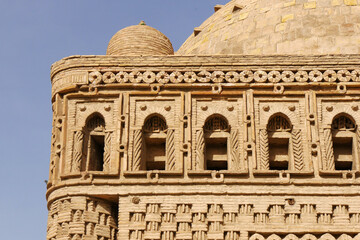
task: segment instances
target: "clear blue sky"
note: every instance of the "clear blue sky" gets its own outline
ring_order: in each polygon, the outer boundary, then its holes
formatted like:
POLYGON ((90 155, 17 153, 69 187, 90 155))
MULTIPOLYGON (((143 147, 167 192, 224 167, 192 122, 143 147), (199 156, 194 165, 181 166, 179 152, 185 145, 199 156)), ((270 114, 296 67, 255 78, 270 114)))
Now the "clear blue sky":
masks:
POLYGON ((44 182, 48 177, 52 113, 50 100, 51 86, 49 77, 51 64, 66 56, 75 55, 104 55, 111 36, 124 27, 137 24, 143 20, 149 25, 158 29, 170 38, 176 51, 192 32, 194 27, 198 26, 213 13, 213 6, 217 4, 225 4, 229 0, 60 0, 0 0, 1 5, 0 24, 0 76, 1 82, 0 105, 1 109, 0 140, 1 161, 0 170, 0 240, 35 240, 46 239, 46 232, 47 212, 45 195, 46 187, 44 182))

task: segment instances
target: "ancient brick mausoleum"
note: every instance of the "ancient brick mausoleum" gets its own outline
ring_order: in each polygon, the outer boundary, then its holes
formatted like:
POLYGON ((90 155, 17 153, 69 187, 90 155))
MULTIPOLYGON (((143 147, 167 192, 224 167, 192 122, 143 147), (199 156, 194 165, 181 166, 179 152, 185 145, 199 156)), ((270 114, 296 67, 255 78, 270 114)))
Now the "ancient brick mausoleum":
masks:
POLYGON ((175 240, 193 239, 201 240, 360 240, 360 4, 355 0, 234 0, 223 6, 216 6, 214 14, 198 28, 175 54, 171 42, 161 33, 143 23, 120 30, 110 41, 106 56, 71 56, 55 63, 51 70, 53 113, 52 151, 47 196, 49 213, 47 240, 175 240))

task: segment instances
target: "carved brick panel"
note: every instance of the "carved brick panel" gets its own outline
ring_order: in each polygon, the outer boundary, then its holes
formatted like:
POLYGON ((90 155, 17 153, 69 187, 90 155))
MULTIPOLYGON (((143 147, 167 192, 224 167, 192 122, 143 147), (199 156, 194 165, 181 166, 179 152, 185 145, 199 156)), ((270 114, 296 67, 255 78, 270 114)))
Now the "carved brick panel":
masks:
POLYGON ((243 129, 244 125, 243 118, 243 105, 242 98, 236 98, 218 99, 214 97, 212 98, 201 98, 193 97, 192 100, 192 146, 193 146, 192 150, 191 169, 196 171, 204 169, 205 162, 204 150, 205 152, 205 139, 204 130, 206 121, 215 116, 219 116, 227 121, 230 129, 228 130, 229 134, 227 143, 228 145, 228 170, 234 171, 245 170, 247 166, 244 159, 243 147, 243 129))
POLYGON ((352 152, 354 160, 352 170, 359 170, 359 162, 358 157, 360 154, 359 129, 358 127, 360 123, 360 113, 359 109, 360 103, 360 97, 342 98, 335 98, 319 97, 317 101, 318 108, 319 124, 319 129, 321 145, 322 158, 320 162, 320 169, 324 171, 331 172, 335 172, 336 168, 334 152, 334 141, 333 137, 335 132, 332 125, 335 120, 340 116, 345 116, 353 121, 354 135, 352 142, 352 146, 353 150, 352 152))
POLYGON ((180 95, 166 97, 160 96, 155 97, 153 96, 130 96, 130 109, 129 118, 131 129, 129 137, 129 147, 128 152, 129 156, 128 171, 136 171, 145 169, 143 156, 144 146, 144 133, 145 135, 144 127, 145 121, 154 116, 158 116, 165 122, 166 126, 164 141, 166 146, 165 153, 166 163, 165 169, 171 171, 180 170, 182 167, 182 158, 180 161, 180 146, 182 146, 182 140, 180 139, 182 128, 180 121, 181 117, 182 119, 180 95))
POLYGON ((74 197, 57 200, 51 204, 49 214, 47 240, 63 239, 67 239, 71 240, 76 239, 83 239, 96 240, 100 239, 107 240, 115 240, 117 235, 117 215, 114 211, 116 205, 105 201, 86 197, 74 197))
POLYGON ((84 146, 89 140, 89 136, 85 135, 87 134, 86 127, 87 121, 96 115, 100 116, 104 121, 104 141, 103 172, 110 173, 117 173, 119 165, 118 162, 118 156, 117 151, 113 151, 117 148, 117 130, 120 119, 119 112, 119 100, 112 98, 106 98, 94 101, 88 101, 88 99, 82 98, 69 98, 67 103, 66 134, 67 141, 66 150, 65 173, 62 174, 73 174, 80 173, 81 165, 85 161, 86 153, 84 146))
MULTIPOLYGON (((241 235, 243 240, 254 239, 253 234, 258 233, 266 239, 284 239, 292 230, 296 237, 301 239, 306 233, 317 232, 316 239, 326 233, 335 233, 349 224, 354 228, 347 233, 353 238, 357 229, 360 229, 358 225, 360 209, 357 204, 323 203, 326 198, 316 199, 309 197, 302 199, 297 198, 299 202, 295 201, 291 198, 286 199, 255 196, 243 196, 226 198, 191 196, 165 196, 161 197, 141 196, 137 197, 120 197, 120 210, 123 214, 123 218, 119 219, 120 225, 119 230, 121 239, 159 239, 163 240, 184 239, 199 239, 203 240, 210 239, 228 239, 232 240, 240 239, 241 235), (269 232, 276 233, 271 238, 269 232), (285 228, 287 233, 283 234, 285 228)), ((340 235, 334 235, 336 240, 340 235)), ((290 240, 292 236, 285 238, 290 240)))
POLYGON ((282 124, 269 121, 276 116, 281 116, 286 119, 288 119, 291 129, 286 129, 290 133, 289 142, 289 170, 300 172, 306 170, 310 170, 311 163, 310 162, 310 157, 307 150, 308 135, 306 134, 306 130, 305 103, 304 99, 290 99, 284 100, 273 98, 269 99, 259 97, 254 99, 255 119, 255 124, 257 159, 256 170, 270 170, 269 161, 269 132, 275 126, 271 126, 268 124, 282 124))

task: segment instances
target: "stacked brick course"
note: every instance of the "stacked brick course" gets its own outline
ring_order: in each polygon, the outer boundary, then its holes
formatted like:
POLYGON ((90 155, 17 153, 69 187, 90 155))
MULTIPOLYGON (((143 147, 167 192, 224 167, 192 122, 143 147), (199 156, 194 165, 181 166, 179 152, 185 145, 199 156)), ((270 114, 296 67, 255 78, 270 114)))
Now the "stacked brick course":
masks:
MULTIPOLYGON (((166 37, 151 28, 141 25, 118 32, 111 41, 107 56, 74 56, 62 59, 53 65, 51 70, 53 113, 53 123, 50 170, 47 195, 49 214, 47 240, 54 240, 153 240, 180 240, 185 239, 208 240, 360 240, 360 56, 349 54, 345 44, 336 45, 342 54, 332 55, 293 56, 289 55, 267 56, 226 55, 192 56, 181 55, 185 50, 195 54, 202 53, 215 54, 220 44, 226 53, 237 53, 233 47, 244 45, 233 41, 230 46, 210 34, 214 46, 195 43, 204 33, 205 29, 195 29, 196 36, 189 39, 175 56, 166 37), (148 29, 151 41, 125 42, 131 38, 139 38, 139 27, 148 29)), ((205 22, 204 27, 216 23, 212 29, 225 37, 227 31, 237 38, 239 33, 232 28, 260 13, 273 15, 276 10, 282 25, 275 27, 284 32, 290 30, 292 21, 303 24, 305 20, 319 10, 316 22, 327 12, 329 21, 333 21, 333 15, 351 17, 357 12, 357 1, 299 1, 283 2, 275 1, 232 1, 224 7, 217 6, 215 15, 205 22), (290 11, 287 16, 282 16, 283 12, 290 11), (263 5, 270 9, 260 10, 263 5), (222 15, 231 10, 231 15, 222 15), (243 10, 251 10, 247 15, 243 10)), ((325 43, 318 48, 310 49, 301 46, 303 53, 324 53, 325 43)), ((344 41, 357 36, 353 35, 339 35, 344 41)), ((289 50, 271 53, 295 53, 289 50)), ((332 47, 325 53, 334 53, 332 47)), ((318 30, 316 23, 313 29, 318 30)))

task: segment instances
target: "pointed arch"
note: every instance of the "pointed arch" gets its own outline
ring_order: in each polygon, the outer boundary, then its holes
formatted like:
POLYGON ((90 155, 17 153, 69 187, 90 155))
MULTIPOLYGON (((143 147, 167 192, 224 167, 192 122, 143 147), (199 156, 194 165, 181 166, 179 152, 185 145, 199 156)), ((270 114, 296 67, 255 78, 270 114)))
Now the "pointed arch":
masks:
POLYGON ((100 113, 96 112, 89 116, 86 120, 84 130, 83 128, 84 136, 83 153, 85 155, 81 164, 81 171, 104 171, 104 156, 109 153, 105 153, 105 119, 100 113))
POLYGON ((267 125, 267 129, 268 131, 279 132, 287 132, 291 131, 292 127, 292 124, 289 117, 284 114, 279 112, 280 113, 273 114, 269 119, 267 125))
POLYGON ((142 129, 143 133, 143 137, 144 143, 143 142, 142 163, 142 168, 148 170, 166 170, 166 138, 167 138, 166 134, 168 127, 165 119, 162 115, 158 114, 151 114, 145 118, 143 127, 142 129))
POLYGON ((358 129, 354 118, 350 115, 346 113, 339 113, 334 116, 331 125, 331 137, 332 143, 327 144, 328 150, 333 153, 330 158, 332 162, 332 170, 352 170, 357 169, 357 165, 358 165, 356 161, 358 153, 357 151, 359 144, 359 139, 357 136, 358 129))
POLYGON ((331 125, 332 130, 339 131, 354 131, 356 128, 356 122, 354 118, 350 115, 346 113, 340 113, 336 115, 333 118, 331 125))
POLYGON ((291 148, 290 150, 291 142, 291 135, 292 125, 289 118, 285 115, 281 113, 276 113, 269 118, 267 125, 268 145, 269 153, 268 158, 269 156, 269 170, 289 170, 290 161, 291 155, 291 148))
POLYGON ((230 127, 227 119, 223 116, 219 114, 214 114, 209 116, 204 123, 202 131, 203 131, 204 141, 204 166, 206 170, 228 170, 230 157, 229 150, 229 146, 231 143, 229 142, 230 136, 230 127))
POLYGON ((143 130, 148 133, 156 133, 163 132, 168 128, 167 125, 165 118, 162 115, 158 114, 152 114, 145 118, 143 126, 143 130))
POLYGON ((262 112, 262 115, 260 120, 259 118, 261 128, 265 128, 271 118, 277 115, 282 116, 288 120, 288 122, 292 124, 292 125, 296 125, 300 124, 300 120, 298 116, 298 111, 293 111, 289 110, 289 105, 285 104, 281 104, 280 102, 275 106, 270 108, 269 111, 266 111, 262 112))
POLYGON ((228 120, 223 116, 219 114, 214 114, 210 116, 205 120, 204 128, 205 131, 214 132, 228 131, 230 130, 228 120))
POLYGON ((176 170, 177 166, 176 159, 175 130, 168 127, 165 117, 158 113, 152 113, 145 117, 142 128, 140 129, 134 130, 134 148, 132 170, 136 171, 139 170, 146 170, 150 171, 155 170, 176 170))
POLYGON ((104 116, 100 113, 98 112, 94 112, 87 117, 85 121, 85 128, 89 129, 93 128, 100 127, 101 124, 105 129, 105 120, 104 116))
POLYGON ((326 126, 330 126, 333 120, 337 117, 341 115, 347 116, 348 117, 357 125, 359 125, 360 123, 359 121, 360 117, 360 111, 354 111, 352 108, 351 104, 343 104, 341 105, 329 105, 334 108, 333 109, 331 112, 325 112, 327 113, 323 115, 322 123, 326 126))

